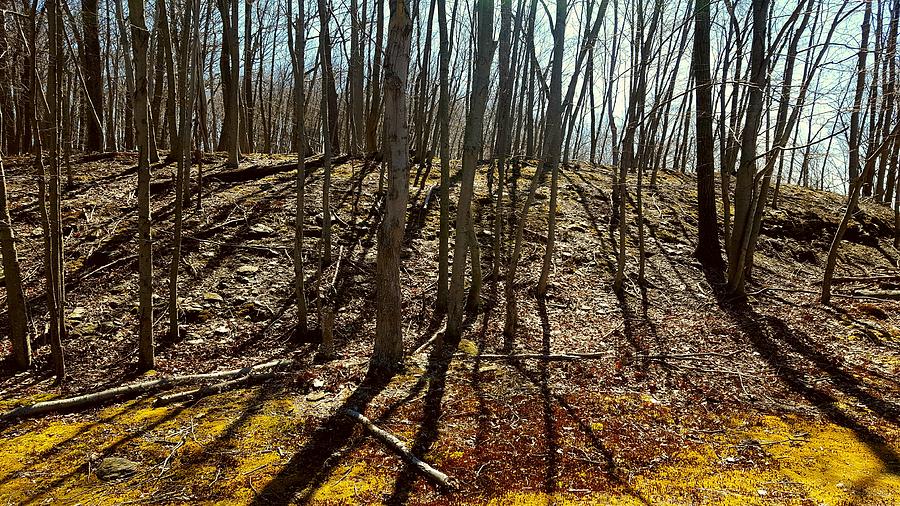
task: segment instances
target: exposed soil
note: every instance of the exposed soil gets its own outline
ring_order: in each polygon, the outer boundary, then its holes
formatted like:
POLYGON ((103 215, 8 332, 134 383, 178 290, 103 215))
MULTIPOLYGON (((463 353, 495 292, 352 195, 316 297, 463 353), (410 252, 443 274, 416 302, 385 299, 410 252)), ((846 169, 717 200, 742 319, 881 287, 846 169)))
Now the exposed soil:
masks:
MULTIPOLYGON (((336 210, 334 257, 341 261, 325 273, 337 281, 336 360, 316 362, 315 345, 295 335, 296 313, 292 302, 294 181, 288 157, 250 156, 237 171, 222 168, 219 156, 205 158, 201 209, 194 194, 186 220, 180 290, 183 331, 178 340, 163 339, 172 213, 172 166, 154 167, 154 252, 159 340, 157 375, 203 372, 292 357, 299 365, 287 378, 202 399, 198 403, 156 408, 151 397, 0 426, 0 503, 310 503, 513 504, 896 504, 900 493, 900 302, 847 297, 855 292, 898 289, 892 280, 837 284, 833 307, 818 304, 818 280, 844 201, 837 195, 784 185, 778 209, 767 210, 746 305, 725 298, 716 275, 704 272, 691 255, 696 235, 695 180, 689 176, 662 172, 658 189, 644 190, 648 286, 637 286, 637 229, 630 206, 626 295, 617 298, 612 289, 617 235, 610 232, 611 169, 571 166, 561 174, 558 241, 548 297, 538 300, 533 293, 544 249, 549 191, 544 187, 529 217, 518 286, 520 331, 513 343, 504 343, 502 285, 487 279, 481 311, 467 316, 468 329, 457 351, 430 346, 407 358, 407 371, 388 381, 365 376, 374 333, 374 280, 378 167, 361 159, 336 166, 331 198, 336 210), (341 413, 352 407, 406 441, 414 453, 457 480, 458 491, 438 490, 341 413), (604 357, 569 361, 497 360, 480 355, 504 353, 508 344, 515 353, 607 353, 604 357), (99 480, 95 468, 105 456, 138 462, 137 473, 113 482, 99 480)), ((0 363, 0 409, 136 381, 136 215, 134 155, 120 154, 75 165, 76 185, 63 204, 70 336, 65 344, 70 377, 62 387, 53 387, 48 347, 39 338, 34 371, 14 374, 9 361, 0 363)), ((438 167, 412 191, 402 274, 406 347, 410 353, 441 330, 442 322, 432 318, 437 267, 438 167)), ((33 177, 26 158, 7 160, 12 212, 35 330, 44 329, 42 248, 33 177)), ((893 247, 893 212, 864 201, 842 245, 837 276, 897 275, 900 252, 893 247)), ((308 177, 306 263, 312 287, 321 230, 321 169, 308 177)), ((474 204, 485 265, 489 265, 493 213, 487 197, 487 167, 481 167, 474 204)), ((534 167, 527 167, 515 184, 520 202, 534 167)), ((0 356, 9 355, 9 340, 1 341, 0 356)))

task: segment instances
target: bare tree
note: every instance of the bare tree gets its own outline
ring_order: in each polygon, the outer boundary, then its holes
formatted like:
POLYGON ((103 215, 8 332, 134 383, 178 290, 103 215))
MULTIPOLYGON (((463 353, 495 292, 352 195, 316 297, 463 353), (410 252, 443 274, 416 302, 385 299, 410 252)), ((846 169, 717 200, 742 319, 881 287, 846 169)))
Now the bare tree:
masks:
POLYGON ((138 186, 137 190, 138 208, 139 319, 139 357, 138 368, 143 371, 155 368, 155 348, 153 330, 153 278, 150 197, 149 132, 148 110, 147 55, 149 36, 145 20, 143 0, 129 0, 129 17, 134 67, 135 84, 134 93, 134 111, 135 131, 138 148, 138 186))
POLYGON ((192 130, 191 126, 194 108, 194 101, 197 94, 196 84, 199 67, 199 0, 189 0, 191 5, 184 5, 181 46, 179 53, 179 95, 181 99, 179 126, 181 150, 179 154, 176 178, 174 202, 175 206, 173 250, 169 274, 169 336, 175 340, 179 335, 178 312, 178 275, 181 259, 181 252, 183 221, 183 212, 186 183, 189 179, 191 160, 192 130))
POLYGON ((385 157, 389 167, 388 186, 383 220, 379 228, 378 237, 376 275, 376 331, 374 352, 369 367, 378 372, 396 372, 402 365, 404 356, 401 318, 402 312, 402 296, 400 284, 400 259, 403 234, 405 227, 409 172, 409 147, 406 90, 409 67, 412 25, 406 0, 389 0, 390 16, 387 47, 385 56, 384 97, 384 125, 386 141, 385 157))
MULTIPOLYGON (((0 154, 0 254, 2 262, 7 299, 7 305, 9 324, 9 336, 11 340, 13 353, 17 367, 24 370, 31 366, 32 358, 31 342, 28 332, 25 295, 23 290, 22 279, 15 242, 15 236, 12 226, 7 200, 6 174, 3 165, 2 154, 0 154)), ((3 114, 0 110, 0 124, 3 124, 3 114)))
POLYGON ((710 37, 710 0, 695 0, 695 16, 693 68, 695 78, 696 116, 697 183, 698 213, 698 242, 695 254, 703 264, 713 268, 720 268, 722 261, 718 234, 715 196, 715 176, 714 163, 712 87, 710 75, 709 49, 710 37))
POLYGON ((83 27, 83 44, 81 48, 81 56, 86 92, 85 99, 82 103, 82 117, 86 126, 84 149, 88 151, 100 151, 104 150, 103 121, 104 114, 103 107, 103 88, 101 54, 98 17, 99 0, 81 0, 81 12, 83 27))
POLYGON ((238 42, 238 13, 237 0, 215 0, 222 19, 223 29, 220 66, 223 91, 224 113, 224 119, 217 149, 228 153, 228 163, 233 166, 237 166, 240 158, 240 86, 239 82, 240 66, 238 42))
POLYGON ((303 254, 303 242, 305 211, 305 162, 306 140, 305 122, 306 102, 304 69, 305 65, 305 0, 299 0, 296 22, 292 16, 292 8, 293 0, 288 0, 288 41, 294 76, 294 110, 296 126, 296 148, 297 152, 296 195, 294 254, 295 295, 298 312, 298 333, 301 337, 306 334, 308 326, 308 310, 305 289, 303 254))
POLYGON ((449 251, 450 147, 450 110, 449 87, 449 70, 451 45, 447 22, 446 0, 436 0, 437 4, 440 43, 439 52, 439 108, 438 112, 440 131, 439 147, 441 164, 441 176, 439 230, 439 262, 437 287, 436 310, 441 313, 447 311, 449 287, 449 251))
POLYGON ((746 246, 752 227, 752 215, 751 208, 754 196, 753 190, 755 185, 757 138, 763 103, 763 95, 767 84, 766 73, 767 65, 766 50, 766 40, 768 0, 752 0, 751 6, 753 25, 750 65, 751 78, 746 117, 742 132, 741 149, 741 162, 737 173, 734 203, 735 208, 734 225, 728 246, 728 290, 737 295, 744 295, 746 246))

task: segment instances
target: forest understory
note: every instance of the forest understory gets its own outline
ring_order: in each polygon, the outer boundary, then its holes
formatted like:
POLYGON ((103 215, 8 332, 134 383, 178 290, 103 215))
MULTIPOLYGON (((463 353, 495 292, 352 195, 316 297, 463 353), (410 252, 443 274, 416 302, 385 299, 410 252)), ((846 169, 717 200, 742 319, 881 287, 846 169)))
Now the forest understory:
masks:
MULTIPOLYGON (((62 199, 69 337, 65 344, 69 380, 55 388, 47 343, 36 339, 35 368, 16 374, 11 363, 0 363, 0 410, 159 377, 244 367, 276 359, 293 359, 291 368, 269 379, 182 404, 158 405, 159 394, 116 400, 80 411, 0 421, 0 504, 388 503, 393 504, 896 504, 900 495, 900 253, 893 245, 893 215, 887 207, 863 201, 841 246, 833 306, 818 303, 822 270, 846 197, 782 184, 778 209, 767 206, 746 304, 727 299, 720 280, 705 272, 692 255, 697 230, 695 177, 661 171, 657 189, 644 189, 648 284, 637 285, 637 227, 630 221, 628 281, 622 297, 612 290, 617 244, 610 226, 612 169, 578 164, 561 167, 557 249, 546 298, 533 294, 546 240, 547 186, 541 188, 527 223, 519 280, 520 330, 512 343, 503 341, 503 281, 486 278, 480 310, 468 313, 462 342, 450 352, 438 344, 443 321, 432 316, 436 293, 439 166, 411 190, 401 275, 407 358, 404 372, 386 381, 366 375, 374 333, 374 282, 379 166, 363 159, 344 159, 334 167, 331 200, 335 214, 333 264, 323 272, 321 285, 335 286, 335 357, 317 360, 314 335, 296 336, 292 264, 295 158, 251 154, 234 170, 218 154, 205 157, 199 209, 195 190, 186 209, 180 285, 181 336, 158 342, 156 370, 137 375, 136 156, 118 152, 74 164, 76 189, 62 199), (349 407, 402 439, 413 453, 452 478, 453 489, 438 488, 345 415, 349 407), (131 467, 101 479, 98 467, 108 458, 126 459, 131 467)), ((8 194, 35 336, 45 327, 42 239, 30 159, 7 157, 8 194)), ((170 252, 174 165, 156 165, 152 181, 157 318, 164 319, 170 252)), ((315 286, 315 253, 322 226, 320 169, 307 176, 306 242, 309 285, 315 286)), ((492 219, 486 166, 479 167, 473 209, 486 264, 490 260, 492 219)), ((534 168, 530 163, 508 191, 520 208, 534 168)), ((2 339, 0 357, 10 356, 9 341, 2 339)))

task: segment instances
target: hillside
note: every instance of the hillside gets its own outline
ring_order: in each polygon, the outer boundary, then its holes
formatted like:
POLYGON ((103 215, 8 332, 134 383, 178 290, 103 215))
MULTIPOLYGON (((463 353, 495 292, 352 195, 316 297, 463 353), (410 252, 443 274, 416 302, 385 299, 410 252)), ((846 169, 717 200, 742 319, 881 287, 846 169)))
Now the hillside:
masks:
MULTIPOLYGON (((900 287, 892 210, 864 201, 842 245, 834 305, 817 302, 822 266, 843 206, 842 196, 784 185, 778 209, 767 210, 746 305, 728 300, 691 255, 696 234, 695 181, 691 176, 661 172, 658 188, 644 190, 648 285, 637 286, 637 227, 629 207, 629 282, 622 298, 613 293, 616 235, 610 232, 611 168, 573 165, 561 172, 557 251, 547 298, 533 296, 546 239, 547 189, 543 188, 529 218, 518 286, 520 329, 514 342, 504 343, 502 285, 486 279, 482 311, 468 315, 464 339, 455 353, 428 344, 444 323, 432 317, 437 271, 438 167, 411 193, 402 275, 407 369, 389 382, 365 377, 374 334, 374 285, 378 168, 363 160, 344 160, 334 169, 335 265, 324 273, 336 282, 335 360, 316 361, 315 345, 295 335, 292 299, 294 180, 287 157, 251 156, 236 171, 223 168, 218 155, 203 159, 203 191, 199 210, 194 196, 186 218, 180 293, 184 336, 159 342, 157 376, 237 368, 277 358, 293 358, 299 365, 285 376, 182 404, 157 407, 153 396, 104 404, 88 410, 0 423, 0 503, 251 503, 568 504, 895 504, 900 488, 900 303, 886 299, 900 287), (360 411, 458 484, 453 492, 437 489, 342 413, 346 407, 360 411), (112 456, 138 465, 119 479, 99 479, 97 466, 112 456), (554 360, 502 358, 511 349, 513 354, 592 355, 554 360)), ((137 281, 134 155, 120 154, 75 164, 76 187, 63 201, 70 336, 66 346, 70 381, 53 387, 47 347, 41 340, 32 372, 14 374, 10 363, 0 363, 0 410, 146 379, 135 374, 137 281)), ((6 159, 12 217, 36 330, 44 326, 42 247, 32 172, 28 159, 6 159)), ((164 319, 172 216, 172 166, 155 166, 153 189, 157 316, 164 319)), ((307 275, 313 275, 321 223, 321 170, 315 170, 307 180, 307 275)), ((493 216, 487 196, 486 166, 477 176, 476 221, 487 265, 493 216)), ((520 201, 534 168, 529 166, 514 185, 520 201)), ((9 356, 9 341, 0 340, 0 358, 9 356)))

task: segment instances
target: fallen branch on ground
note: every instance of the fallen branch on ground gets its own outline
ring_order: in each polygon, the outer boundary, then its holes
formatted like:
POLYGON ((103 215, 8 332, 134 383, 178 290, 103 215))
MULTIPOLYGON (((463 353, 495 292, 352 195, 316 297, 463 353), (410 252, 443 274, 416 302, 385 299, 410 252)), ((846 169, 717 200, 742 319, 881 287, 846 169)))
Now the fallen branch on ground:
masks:
POLYGON ((467 357, 491 360, 526 360, 531 359, 549 361, 566 361, 584 359, 592 359, 611 358, 615 356, 614 353, 608 352, 603 353, 579 353, 557 354, 528 353, 512 354, 484 354, 472 356, 464 353, 458 353, 457 356, 462 357, 467 357))
POLYGON ((250 374, 226 381, 189 390, 166 395, 159 396, 154 405, 161 406, 182 402, 194 401, 204 397, 217 394, 233 388, 273 378, 280 375, 276 372, 264 372, 262 373, 250 374))
MULTIPOLYGON (((832 283, 843 283, 866 282, 893 281, 900 281, 900 275, 872 275, 870 276, 860 276, 856 277, 852 276, 842 277, 835 277, 832 279, 832 283)), ((820 280, 817 284, 821 284, 820 280)))
POLYGON ((345 409, 344 414, 350 418, 364 426, 366 430, 412 465, 417 471, 441 486, 447 489, 452 489, 456 488, 450 477, 421 460, 414 455, 406 448, 405 444, 392 434, 376 426, 373 422, 363 415, 351 409, 345 409))
MULTIPOLYGON (((284 163, 269 165, 256 165, 217 173, 206 177, 210 180, 214 180, 229 183, 248 181, 294 170, 297 168, 297 161, 294 160, 284 163)), ((324 158, 318 155, 317 157, 307 158, 305 162, 305 170, 310 171, 323 167, 324 158)), ((345 163, 352 158, 348 155, 334 157, 331 165, 336 166, 345 163)))
POLYGON ((132 397, 149 392, 167 389, 182 385, 203 381, 238 377, 286 366, 293 362, 289 360, 273 360, 265 363, 234 370, 162 378, 67 398, 45 401, 18 407, 0 416, 0 421, 10 419, 27 417, 54 412, 71 410, 96 405, 109 400, 122 397, 132 397))
MULTIPOLYGON (((467 357, 492 360, 525 360, 530 359, 548 361, 569 361, 587 359, 594 359, 613 358, 617 356, 614 352, 601 352, 599 353, 571 353, 555 354, 533 353, 505 354, 484 354, 473 356, 462 353, 457 353, 456 357, 467 357)), ((735 355, 740 352, 738 351, 728 353, 706 352, 675 354, 636 354, 626 358, 655 361, 676 360, 692 360, 707 357, 720 357, 727 358, 735 355)))

